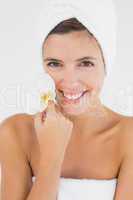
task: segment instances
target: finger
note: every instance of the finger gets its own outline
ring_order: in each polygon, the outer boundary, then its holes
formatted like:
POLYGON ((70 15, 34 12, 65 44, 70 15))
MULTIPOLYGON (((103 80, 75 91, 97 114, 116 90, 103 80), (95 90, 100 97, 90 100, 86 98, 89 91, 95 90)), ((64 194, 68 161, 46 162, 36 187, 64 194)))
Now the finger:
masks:
POLYGON ((61 106, 57 103, 55 105, 55 110, 56 108, 57 112, 60 112, 58 113, 62 112, 62 110, 61 106))
POLYGON ((63 115, 66 119, 67 117, 67 116, 62 107, 57 103, 56 102, 55 107, 59 115, 63 115))
POLYGON ((48 103, 46 110, 47 114, 48 115, 52 113, 52 114, 55 113, 56 109, 55 111, 55 104, 53 100, 49 100, 48 103))
POLYGON ((44 122, 46 118, 47 113, 46 110, 46 108, 43 112, 42 110, 41 117, 41 122, 44 122))
POLYGON ((48 116, 50 112, 51 113, 53 114, 53 112, 55 113, 59 113, 57 114, 62 115, 66 118, 67 117, 66 112, 65 114, 62 108, 59 104, 54 102, 53 100, 49 100, 48 105, 48 107, 46 109, 48 116))
POLYGON ((70 117, 62 108, 60 113, 65 119, 69 119, 70 117))

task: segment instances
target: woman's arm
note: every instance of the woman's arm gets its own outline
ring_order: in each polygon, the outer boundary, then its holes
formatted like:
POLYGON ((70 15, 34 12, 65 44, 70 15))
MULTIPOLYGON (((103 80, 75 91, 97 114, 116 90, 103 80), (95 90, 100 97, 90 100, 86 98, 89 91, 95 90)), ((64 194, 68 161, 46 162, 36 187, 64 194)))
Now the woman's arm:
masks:
POLYGON ((61 152, 61 156, 55 160, 52 161, 52 159, 50 162, 45 159, 43 162, 43 159, 41 160, 40 165, 36 178, 35 182, 29 195, 27 199, 28 200, 56 200, 58 196, 58 191, 60 176, 61 169, 62 163, 64 157, 62 153, 61 152))
POLYGON ((123 150, 125 150, 124 156, 121 167, 118 178, 118 181, 116 189, 115 196, 114 200, 132 200, 133 198, 133 131, 130 131, 130 127, 129 129, 129 133, 128 133, 126 138, 124 138, 125 140, 123 147, 123 150))
POLYGON ((8 199, 17 200, 25 200, 27 196, 30 191, 32 184, 31 170, 26 156, 21 147, 17 139, 16 134, 17 134, 11 122, 10 117, 0 124, 0 161, 2 169, 2 173, 0 189, 1 192, 0 197, 1 200, 10 200, 8 199))
POLYGON ((29 195, 27 200, 56 200, 56 199, 58 195, 58 189, 62 164, 63 161, 66 148, 70 140, 72 132, 73 127, 73 123, 61 113, 59 108, 58 107, 53 101, 49 101, 48 104, 47 111, 44 120, 42 120, 42 113, 37 113, 35 117, 34 118, 34 125, 40 150, 40 157, 39 162, 38 172, 36 176, 36 180, 29 195))
POLYGON ((31 170, 29 165, 28 160, 19 143, 16 136, 16 130, 12 126, 9 119, 3 122, 0 126, 0 162, 2 165, 2 176, 1 193, 2 191, 1 198, 3 200, 10 200, 8 199, 17 200, 57 200, 59 182, 62 163, 64 158, 65 148, 57 156, 50 158, 50 156, 46 158, 40 158, 40 164, 38 168, 38 172, 34 184, 32 184, 31 170))

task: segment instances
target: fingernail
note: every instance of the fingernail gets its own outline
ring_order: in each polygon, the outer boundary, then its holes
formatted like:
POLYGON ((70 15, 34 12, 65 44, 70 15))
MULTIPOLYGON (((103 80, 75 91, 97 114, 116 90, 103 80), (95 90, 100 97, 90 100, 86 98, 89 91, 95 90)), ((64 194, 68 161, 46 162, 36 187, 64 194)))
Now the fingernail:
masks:
POLYGON ((42 121, 45 121, 46 113, 46 111, 43 111, 42 114, 42 121))
POLYGON ((49 100, 48 103, 49 104, 53 104, 54 103, 53 100, 49 100))

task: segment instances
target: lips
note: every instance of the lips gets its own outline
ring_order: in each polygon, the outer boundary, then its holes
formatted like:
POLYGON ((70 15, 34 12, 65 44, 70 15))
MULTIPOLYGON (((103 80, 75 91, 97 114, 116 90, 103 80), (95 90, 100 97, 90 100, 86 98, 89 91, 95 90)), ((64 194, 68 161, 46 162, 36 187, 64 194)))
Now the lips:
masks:
POLYGON ((69 99, 66 97, 65 97, 63 92, 61 90, 62 95, 61 93, 62 100, 63 98, 63 103, 78 103, 80 100, 84 95, 84 94, 88 92, 88 90, 85 91, 81 93, 83 94, 78 98, 76 99, 69 99))

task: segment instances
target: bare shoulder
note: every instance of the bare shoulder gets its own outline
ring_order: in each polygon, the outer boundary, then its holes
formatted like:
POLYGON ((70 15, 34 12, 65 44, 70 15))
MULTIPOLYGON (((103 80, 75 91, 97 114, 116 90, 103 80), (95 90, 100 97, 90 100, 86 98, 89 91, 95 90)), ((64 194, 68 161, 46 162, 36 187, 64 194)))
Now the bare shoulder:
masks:
POLYGON ((132 184, 133 186, 133 117, 131 116, 125 117, 124 116, 121 122, 120 137, 121 145, 121 149, 123 153, 123 157, 121 163, 120 169, 119 172, 117 185, 115 195, 115 200, 122 199, 124 199, 131 200, 133 195, 132 184))
POLYGON ((20 126, 23 125, 24 122, 26 122, 27 126, 31 121, 32 119, 33 121, 33 115, 32 115, 25 113, 19 113, 12 115, 8 117, 1 121, 0 125, 5 126, 10 124, 10 126, 14 126, 14 128, 20 125, 20 126))
POLYGON ((120 130, 120 136, 122 144, 123 151, 125 150, 127 153, 128 149, 129 147, 130 149, 131 145, 133 150, 133 116, 123 116, 122 121, 121 119, 120 130))
POLYGON ((123 116, 121 120, 121 127, 123 131, 124 134, 125 132, 125 136, 130 135, 132 136, 133 134, 133 116, 123 116))
POLYGON ((0 130, 6 130, 4 131, 0 131, 0 137, 2 137, 1 133, 2 135, 3 133, 5 138, 6 137, 6 133, 9 140, 13 136, 21 146, 22 148, 22 149, 28 158, 30 159, 30 148, 29 150, 30 145, 33 135, 33 115, 32 115, 25 113, 17 113, 19 114, 15 114, 6 118, 2 121, 1 120, 0 126, 0 130))

